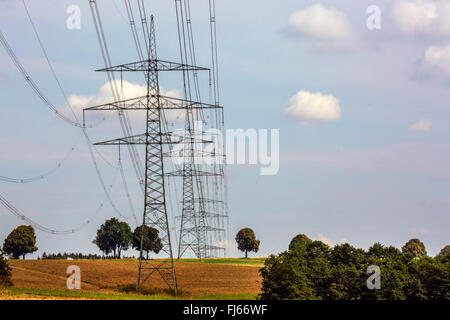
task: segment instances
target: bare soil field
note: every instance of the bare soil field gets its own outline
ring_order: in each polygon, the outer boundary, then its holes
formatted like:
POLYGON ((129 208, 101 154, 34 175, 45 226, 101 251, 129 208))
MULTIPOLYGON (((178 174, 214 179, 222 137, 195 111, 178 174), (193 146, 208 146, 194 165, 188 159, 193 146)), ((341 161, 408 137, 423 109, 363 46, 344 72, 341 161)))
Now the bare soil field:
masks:
MULTIPOLYGON (((115 260, 10 260, 9 263, 12 268, 14 287, 55 290, 66 290, 67 266, 76 265, 80 267, 81 271, 82 290, 93 292, 112 292, 120 284, 135 284, 138 265, 136 260, 119 261, 115 260)), ((193 296, 202 295, 251 294, 260 293, 261 281, 259 269, 253 266, 198 263, 186 263, 180 262, 175 265, 179 288, 184 292, 193 296)), ((165 284, 159 276, 152 276, 149 280, 150 286, 154 287, 165 288, 165 284)))

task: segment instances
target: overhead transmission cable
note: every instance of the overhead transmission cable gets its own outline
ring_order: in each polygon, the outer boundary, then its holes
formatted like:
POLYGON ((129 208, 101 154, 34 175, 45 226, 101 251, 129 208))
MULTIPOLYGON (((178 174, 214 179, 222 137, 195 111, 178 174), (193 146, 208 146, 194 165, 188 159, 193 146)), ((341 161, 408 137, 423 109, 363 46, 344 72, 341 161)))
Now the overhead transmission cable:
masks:
MULTIPOLYGON (((89 0, 91 12, 93 18, 98 40, 100 46, 101 52, 106 69, 112 66, 111 60, 107 43, 101 20, 101 19, 97 4, 95 0, 89 0)), ((144 192, 144 176, 141 162, 137 151, 135 145, 127 145, 131 160, 142 192, 144 192)), ((122 130, 126 136, 132 136, 133 132, 126 112, 120 109, 118 112, 120 124, 121 124, 122 130)), ((117 82, 113 72, 107 71, 110 86, 114 101, 118 103, 121 99, 119 91, 117 87, 117 82)))
MULTIPOLYGON (((35 35, 39 43, 41 49, 46 59, 48 65, 58 86, 61 93, 64 98, 67 105, 71 111, 77 123, 79 123, 78 118, 72 106, 68 99, 64 89, 55 72, 46 50, 40 37, 36 27, 30 14, 27 6, 25 0, 22 0, 23 5, 30 23, 32 26, 35 35)), ((113 202, 111 197, 105 187, 104 181, 102 177, 94 155, 93 150, 94 149, 106 163, 113 167, 101 154, 93 145, 87 133, 85 125, 78 125, 82 130, 86 140, 92 160, 94 164, 97 175, 110 203, 114 210, 121 216, 123 216, 121 212, 117 208, 113 202)))
MULTIPOLYGON (((89 218, 82 224, 75 228, 66 230, 57 230, 49 228, 29 218, 25 215, 19 210, 10 203, 5 197, 0 194, 0 204, 5 207, 8 211, 17 217, 28 223, 37 229, 46 233, 57 235, 64 235, 73 234, 81 230, 85 227, 90 224, 92 219, 105 207, 103 201, 99 206, 89 218)), ((117 176, 117 171, 110 185, 111 190, 112 189, 117 176)))
POLYGON ((74 144, 62 159, 58 163, 55 167, 48 171, 42 174, 31 177, 25 178, 13 178, 5 176, 0 176, 0 181, 2 181, 12 183, 29 183, 37 181, 42 180, 56 172, 59 168, 61 168, 63 163, 67 160, 68 160, 70 156, 75 150, 78 144, 81 137, 80 135, 74 144))
MULTIPOLYGON (((53 69, 46 53, 45 49, 40 40, 39 41, 41 48, 44 52, 49 65, 53 71, 53 75, 57 81, 61 91, 66 100, 67 105, 71 110, 76 120, 74 122, 60 113, 42 92, 23 66, 20 62, 1 31, 0 29, 0 41, 18 70, 24 77, 28 84, 43 102, 49 108, 62 120, 69 124, 79 128, 83 131, 92 161, 94 165, 97 176, 101 184, 103 190, 113 210, 121 216, 123 216, 114 204, 106 186, 97 164, 93 150, 92 142, 91 142, 86 130, 86 126, 79 123, 76 115, 70 105, 67 99, 63 89, 53 69)), ((14 207, 3 198, 3 202, 4 204, 8 203, 7 209, 8 207, 12 213, 17 213, 17 210, 12 210, 14 207)), ((36 29, 27 10, 27 14, 33 26, 36 36, 39 37, 36 29)), ((42 231, 46 232, 46 228, 41 228, 42 231)), ((26 9, 27 9, 24 1, 23 2, 26 9)))

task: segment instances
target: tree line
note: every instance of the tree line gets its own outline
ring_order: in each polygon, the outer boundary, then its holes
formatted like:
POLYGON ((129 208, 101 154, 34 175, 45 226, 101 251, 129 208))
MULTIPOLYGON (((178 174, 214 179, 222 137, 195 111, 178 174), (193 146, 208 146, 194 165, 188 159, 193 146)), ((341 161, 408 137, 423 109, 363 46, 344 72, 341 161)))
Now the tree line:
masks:
POLYGON ((259 271, 263 277, 261 299, 274 300, 288 299, 311 300, 435 300, 450 299, 450 246, 445 246, 436 257, 428 257, 423 243, 418 239, 411 239, 400 250, 392 246, 384 246, 377 242, 367 250, 359 249, 347 244, 336 245, 332 248, 320 241, 314 241, 303 235, 297 235, 291 242, 288 250, 276 255, 271 255, 265 262, 265 266, 259 271), (369 290, 367 283, 369 275, 367 271, 369 266, 378 266, 380 270, 380 288, 369 290))
MULTIPOLYGON (((92 254, 72 253, 61 253, 53 254, 44 252, 38 259, 48 260, 65 259, 121 259, 123 252, 131 248, 139 251, 142 245, 143 257, 149 260, 151 252, 158 254, 162 249, 163 245, 157 229, 145 225, 137 227, 133 232, 128 223, 119 220, 114 217, 105 221, 97 231, 96 236, 92 242, 97 246, 103 255, 92 254)), ((15 259, 23 258, 27 255, 37 251, 35 229, 31 226, 22 225, 14 229, 7 237, 4 242, 3 247, 4 253, 15 259)), ((237 234, 235 238, 238 249, 244 252, 247 259, 249 252, 257 252, 259 249, 260 241, 256 239, 254 231, 249 228, 243 228, 237 234)))
POLYGON ((40 258, 38 256, 38 259, 45 260, 64 260, 71 259, 75 260, 84 259, 94 260, 98 259, 102 259, 102 256, 97 254, 93 254, 73 253, 65 253, 67 252, 54 254, 44 252, 40 258))
MULTIPOLYGON (((429 257, 424 244, 418 239, 410 239, 401 249, 376 243, 367 250, 356 248, 347 243, 331 247, 320 241, 314 241, 301 233, 292 239, 287 250, 277 255, 269 256, 260 272, 262 277, 262 287, 259 299, 344 300, 429 300, 450 299, 450 245, 445 246, 436 257, 429 257), (371 290, 368 286, 368 266, 376 266, 380 269, 381 288, 371 290)), ((103 255, 84 255, 80 253, 43 254, 42 259, 79 259, 120 258, 123 252, 131 247, 139 250, 142 242, 144 256, 148 259, 150 252, 158 253, 163 247, 157 230, 147 226, 141 226, 132 231, 128 224, 112 218, 100 226, 93 241, 103 253, 103 255)), ((11 278, 11 269, 3 255, 8 255, 14 258, 22 257, 37 250, 34 229, 30 226, 20 226, 12 231, 5 240, 3 248, 0 252, 0 287, 12 285, 11 278)), ((235 238, 239 250, 244 251, 247 258, 249 252, 259 251, 260 242, 249 227, 239 230, 235 238)))
MULTIPOLYGON (((120 221, 115 218, 111 218, 101 225, 97 231, 95 239, 92 241, 99 249, 103 255, 91 254, 85 255, 81 253, 65 253, 51 254, 43 253, 42 259, 93 259, 112 258, 119 259, 122 257, 122 253, 130 248, 140 250, 142 241, 142 246, 144 258, 148 259, 150 252, 159 253, 162 248, 162 242, 159 236, 159 230, 145 225, 137 227, 133 232, 130 226, 125 222, 120 221)), ((14 259, 25 258, 26 255, 37 251, 35 229, 31 226, 27 226, 23 225, 16 228, 8 235, 3 244, 3 252, 14 259)))

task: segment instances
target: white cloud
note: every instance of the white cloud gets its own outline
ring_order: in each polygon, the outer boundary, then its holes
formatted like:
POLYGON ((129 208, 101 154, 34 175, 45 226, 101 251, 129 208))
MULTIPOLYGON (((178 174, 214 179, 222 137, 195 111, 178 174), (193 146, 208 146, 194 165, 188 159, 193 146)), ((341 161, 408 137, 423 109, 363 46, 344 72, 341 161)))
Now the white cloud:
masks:
MULTIPOLYGON (((100 88, 97 94, 85 96, 73 94, 68 97, 68 102, 78 115, 81 115, 83 109, 89 107, 105 104, 114 101, 111 90, 111 84, 115 82, 107 82, 100 87, 100 88)), ((142 85, 125 81, 116 80, 115 83, 121 95, 120 99, 128 99, 136 97, 145 96, 147 93, 147 87, 142 85)), ((176 89, 167 91, 163 88, 160 89, 162 95, 177 98, 181 97, 180 93, 176 89)))
POLYGON ((400 31, 409 34, 420 34, 433 37, 445 36, 450 35, 450 1, 446 0, 397 0, 394 5, 392 11, 392 19, 400 31))
POLYGON ((343 49, 354 48, 360 44, 360 42, 355 31, 344 13, 332 7, 328 8, 321 4, 316 4, 308 8, 295 12, 290 15, 288 23, 289 29, 295 35, 307 38, 312 40, 314 45, 318 48, 324 48, 343 49))
POLYGON ((331 95, 325 95, 321 93, 313 93, 303 90, 302 90, 290 99, 288 108, 286 110, 286 114, 291 118, 303 125, 310 125, 322 122, 336 121, 340 118, 341 114, 340 102, 337 98, 331 95))
POLYGON ((341 12, 334 8, 326 8, 321 4, 316 4, 304 10, 295 12, 289 17, 289 26, 297 33, 305 36, 323 39, 347 39, 353 36, 352 28, 344 13, 341 12))
POLYGON ((411 130, 419 132, 427 132, 431 130, 432 126, 432 122, 428 120, 421 120, 417 122, 412 124, 410 127, 411 130))
POLYGON ((420 235, 424 235, 428 234, 428 230, 426 228, 420 227, 416 227, 409 229, 409 233, 411 234, 420 235))
POLYGON ((442 85, 446 85, 450 84, 450 44, 445 46, 431 46, 427 48, 423 56, 417 64, 416 71, 413 77, 416 80, 423 81, 435 84, 442 85))
POLYGON ((428 27, 435 23, 438 18, 437 7, 435 3, 420 0, 412 1, 405 0, 401 0, 396 2, 393 8, 392 14, 395 22, 401 30, 407 32, 422 31, 428 27))
POLYGON ((332 240, 328 238, 324 235, 320 233, 316 236, 316 238, 317 240, 322 242, 330 246, 330 247, 334 247, 335 245, 335 244, 332 240))
POLYGON ((238 257, 242 256, 242 252, 238 250, 236 242, 228 240, 224 240, 212 244, 215 246, 222 247, 226 249, 226 253, 228 257, 238 257))
MULTIPOLYGON (((324 243, 331 247, 333 247, 337 244, 334 241, 324 235, 320 233, 315 237, 315 239, 324 243)), ((344 238, 341 238, 338 243, 338 244, 342 244, 349 243, 348 239, 344 238)))

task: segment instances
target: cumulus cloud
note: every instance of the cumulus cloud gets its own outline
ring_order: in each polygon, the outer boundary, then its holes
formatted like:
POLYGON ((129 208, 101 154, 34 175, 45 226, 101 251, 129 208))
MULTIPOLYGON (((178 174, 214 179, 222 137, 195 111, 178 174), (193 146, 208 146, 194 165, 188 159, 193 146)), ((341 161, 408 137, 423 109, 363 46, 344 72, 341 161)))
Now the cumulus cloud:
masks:
POLYGON ((334 247, 335 245, 335 243, 330 239, 324 235, 320 233, 316 236, 316 238, 317 240, 322 242, 330 246, 330 247, 334 247))
POLYGON ((224 240, 212 244, 215 246, 222 247, 226 249, 227 256, 232 257, 237 257, 242 255, 242 253, 238 250, 236 242, 228 240, 224 240))
POLYGON ((302 90, 290 99, 288 107, 286 110, 286 114, 291 118, 303 125, 311 125, 322 122, 329 122, 338 120, 341 115, 340 101, 337 98, 331 95, 325 95, 321 93, 313 93, 303 90, 302 90))
POLYGON ((450 85, 450 45, 445 46, 431 46, 427 48, 422 58, 418 61, 413 79, 417 81, 427 82, 431 84, 440 85, 450 85))
POLYGON ((336 243, 331 239, 325 236, 324 234, 320 233, 315 237, 315 239, 324 243, 331 247, 333 247, 338 244, 342 244, 349 243, 348 239, 344 238, 342 238, 336 243))
POLYGON ((432 126, 432 122, 428 120, 421 120, 417 122, 412 124, 410 127, 411 130, 419 132, 427 132, 431 130, 432 126))
POLYGON ((290 32, 295 35, 306 38, 311 39, 316 47, 325 47, 343 48, 354 47, 358 41, 357 36, 352 26, 344 13, 332 7, 328 8, 321 4, 316 4, 308 8, 295 12, 290 15, 288 24, 290 32))
POLYGON ((419 235, 424 235, 428 234, 428 230, 426 228, 422 227, 412 227, 414 228, 410 228, 409 231, 410 234, 419 235))
POLYGON ((400 31, 409 34, 420 35, 424 35, 433 37, 446 36, 450 35, 450 1, 446 0, 396 0, 392 9, 392 18, 395 24, 400 31))
MULTIPOLYGON (((114 101, 111 91, 111 86, 112 82, 107 82, 102 85, 97 93, 93 95, 88 95, 86 96, 73 94, 68 97, 68 101, 70 105, 77 113, 81 114, 82 110, 85 108, 108 103, 114 101)), ((146 86, 126 81, 116 80, 116 85, 121 95, 121 99, 128 99, 136 97, 144 96, 147 94, 147 90, 146 86)), ((176 89, 167 91, 163 88, 160 89, 162 95, 163 95, 175 98, 181 98, 180 93, 176 89)))

